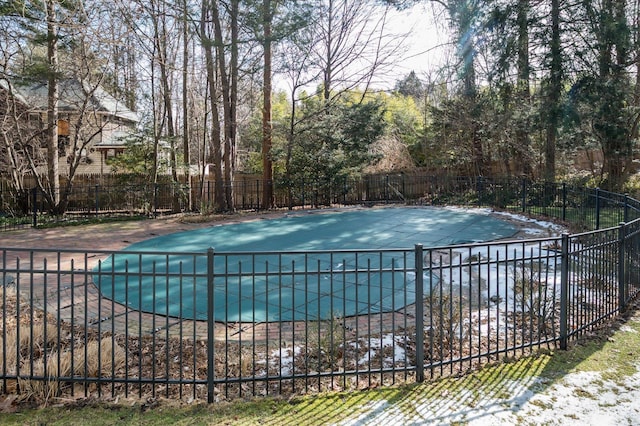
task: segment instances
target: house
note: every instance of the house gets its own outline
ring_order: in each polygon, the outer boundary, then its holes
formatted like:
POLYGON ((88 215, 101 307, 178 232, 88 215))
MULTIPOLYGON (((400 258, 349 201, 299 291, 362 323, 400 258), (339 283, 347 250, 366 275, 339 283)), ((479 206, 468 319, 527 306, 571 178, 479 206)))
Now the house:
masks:
MULTIPOLYGON (((60 166, 60 175, 68 174, 73 150, 80 159, 76 174, 103 174, 110 173, 111 169, 107 163, 109 158, 117 155, 125 150, 125 137, 133 133, 139 121, 137 114, 125 106, 124 102, 119 101, 109 94, 100 85, 91 85, 76 79, 63 79, 59 81, 58 124, 60 166)), ((48 99, 48 87, 46 82, 14 83, 11 89, 15 100, 26 106, 28 113, 26 120, 32 128, 45 129, 47 121, 48 99)), ((8 91, 9 87, 7 80, 0 80, 0 90, 8 91)))
POLYGON ((29 110, 25 100, 19 95, 11 92, 9 84, 7 80, 0 77, 0 184, 2 179, 13 182, 13 186, 19 190, 24 189, 24 175, 29 172, 29 164, 25 159, 24 152, 32 154, 38 150, 39 142, 37 135, 40 130, 31 127, 27 117, 29 110), (21 139, 22 134, 36 137, 21 139))

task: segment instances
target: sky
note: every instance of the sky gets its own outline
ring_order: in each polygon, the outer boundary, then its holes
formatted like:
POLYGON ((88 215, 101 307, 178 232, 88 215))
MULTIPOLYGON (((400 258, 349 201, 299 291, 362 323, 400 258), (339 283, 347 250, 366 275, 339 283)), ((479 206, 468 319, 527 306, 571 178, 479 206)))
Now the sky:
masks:
MULTIPOLYGON (((389 68, 379 75, 371 88, 378 90, 392 90, 397 81, 413 71, 421 78, 430 72, 438 69, 444 64, 448 44, 446 14, 442 14, 434 20, 434 5, 430 2, 419 2, 412 7, 402 11, 392 9, 388 11, 386 27, 388 34, 398 36, 406 36, 402 45, 402 52, 389 68)), ((275 85, 279 90, 290 91, 290 85, 285 75, 275 75, 275 85)), ((368 21, 374 26, 378 20, 373 17, 368 21)), ((305 88, 314 91, 316 83, 305 88)))
POLYGON ((398 33, 409 32, 406 42, 407 50, 403 59, 394 67, 394 74, 404 76, 413 70, 420 75, 436 69, 445 62, 446 46, 448 42, 447 31, 446 15, 442 15, 435 19, 433 6, 425 3, 419 3, 404 11, 391 11, 391 22, 393 31, 398 33))

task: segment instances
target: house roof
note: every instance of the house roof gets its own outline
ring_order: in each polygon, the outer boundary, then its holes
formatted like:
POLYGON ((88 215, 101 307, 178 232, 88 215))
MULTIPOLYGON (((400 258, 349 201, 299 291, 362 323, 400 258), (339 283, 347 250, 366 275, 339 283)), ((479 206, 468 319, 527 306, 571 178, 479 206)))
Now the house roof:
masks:
MULTIPOLYGON (((110 114, 126 121, 135 122, 139 121, 137 114, 125 106, 124 102, 119 101, 112 96, 99 86, 95 87, 75 79, 63 79, 59 81, 59 110, 64 111, 71 112, 80 110, 84 102, 88 99, 91 110, 101 111, 110 114)), ((23 99, 25 103, 37 110, 47 111, 48 101, 48 84, 40 81, 14 85, 14 93, 18 96, 23 99)))
POLYGON ((0 90, 10 93, 16 100, 26 106, 27 105, 27 101, 25 99, 21 94, 16 91, 17 90, 15 86, 10 83, 10 81, 5 78, 0 78, 0 90))

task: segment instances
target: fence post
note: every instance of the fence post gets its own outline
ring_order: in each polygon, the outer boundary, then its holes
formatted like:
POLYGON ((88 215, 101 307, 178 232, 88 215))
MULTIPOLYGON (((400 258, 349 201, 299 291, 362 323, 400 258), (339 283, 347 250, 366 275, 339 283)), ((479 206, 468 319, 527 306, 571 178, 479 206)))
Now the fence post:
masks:
POLYGON ((39 188, 35 187, 32 190, 32 198, 33 208, 32 206, 33 218, 32 225, 35 229, 37 226, 37 193, 38 189, 39 188))
POLYGON ((214 402, 215 367, 214 346, 215 339, 214 320, 214 249, 210 247, 207 251, 207 398, 209 404, 214 402))
POLYGON ((370 181, 369 183, 370 177, 368 176, 369 175, 365 176, 365 198, 367 202, 370 201, 370 181))
POLYGON ((158 183, 154 183, 154 217, 157 217, 158 203, 158 183))
POLYGON ((402 195, 406 203, 407 194, 406 196, 406 192, 405 175, 404 173, 403 173, 401 174, 402 178, 401 184, 402 190, 402 195))
POLYGON ((207 207, 209 208, 211 205, 211 181, 207 180, 206 183, 206 192, 207 196, 206 197, 207 207))
POLYGON ((559 338, 560 342, 560 349, 565 350, 567 349, 568 337, 568 313, 569 307, 568 305, 569 301, 568 297, 569 257, 569 233, 562 233, 561 260, 561 281, 560 285, 561 289, 560 298, 560 334, 559 338))
POLYGON ((385 175, 385 204, 388 204, 389 202, 389 184, 390 186, 389 180, 389 176, 387 175, 385 175))
POLYGON ((526 212, 526 207, 527 187, 527 181, 524 177, 522 180, 521 187, 522 187, 521 194, 522 194, 521 203, 522 213, 526 212))
POLYGON ((347 177, 345 175, 343 182, 343 205, 345 205, 346 207, 347 201, 348 185, 347 181, 347 177))
POLYGON ((260 209, 260 179, 256 179, 256 199, 258 204, 256 206, 256 211, 259 211, 260 209))
POLYGON ((95 209, 96 217, 98 216, 99 208, 99 186, 97 183, 95 186, 95 209))
POLYGON ((628 194, 625 193, 624 196, 624 205, 623 220, 625 224, 629 222, 629 213, 628 194))
POLYGON ((619 312, 623 312, 626 307, 626 291, 625 268, 625 243, 626 223, 619 223, 618 250, 618 272, 617 270, 618 278, 618 302, 619 312))
POLYGON ((562 220, 566 222, 567 197, 567 193, 566 184, 564 181, 562 184, 562 220))
POLYGON ((416 301, 415 299, 416 309, 415 317, 416 319, 416 382, 420 383, 424 381, 424 291, 423 248, 422 244, 415 244, 415 289, 416 301))
POLYGON ((319 182, 318 178, 316 178, 313 185, 313 203, 312 207, 318 207, 318 198, 319 186, 320 182, 319 182))
POLYGON ((595 228, 597 231, 600 227, 600 194, 599 196, 600 189, 596 187, 595 192, 596 202, 595 211, 596 221, 595 228))

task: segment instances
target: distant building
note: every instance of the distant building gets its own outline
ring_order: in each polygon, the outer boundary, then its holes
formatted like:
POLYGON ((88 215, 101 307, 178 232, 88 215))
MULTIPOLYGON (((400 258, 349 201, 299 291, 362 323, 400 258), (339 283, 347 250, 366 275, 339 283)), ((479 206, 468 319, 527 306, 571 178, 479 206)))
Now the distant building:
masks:
MULTIPOLYGON (((59 113, 58 124, 60 168, 61 176, 68 173, 75 141, 75 154, 80 157, 80 163, 76 171, 77 174, 101 174, 110 173, 111 169, 107 163, 108 159, 123 152, 126 148, 124 139, 134 132, 139 121, 137 114, 125 106, 124 102, 118 101, 99 86, 91 86, 76 79, 64 79, 59 81, 59 113)), ((48 103, 48 87, 46 82, 32 82, 27 84, 23 83, 14 83, 11 91, 15 100, 21 104, 26 113, 21 119, 29 123, 29 128, 46 130, 48 103)), ((0 79, 0 92, 9 93, 9 86, 7 81, 0 79)))

